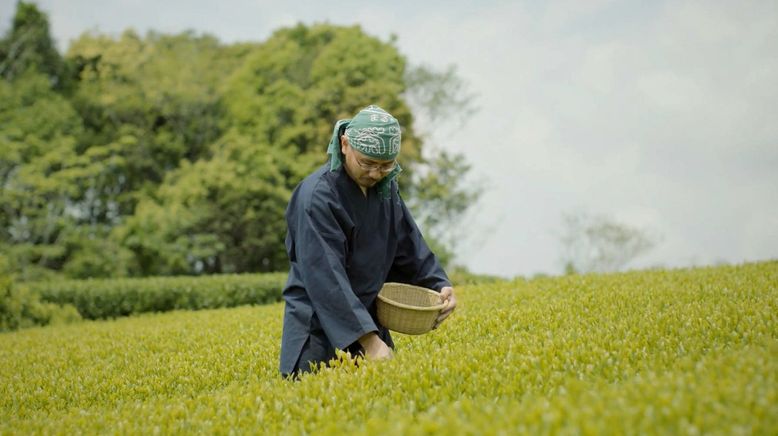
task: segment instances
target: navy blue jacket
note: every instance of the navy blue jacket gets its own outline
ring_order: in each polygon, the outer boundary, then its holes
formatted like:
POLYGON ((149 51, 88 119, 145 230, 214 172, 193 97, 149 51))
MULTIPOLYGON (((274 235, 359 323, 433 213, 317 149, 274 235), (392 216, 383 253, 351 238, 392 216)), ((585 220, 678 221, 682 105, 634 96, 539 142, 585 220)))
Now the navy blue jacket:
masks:
POLYGON ((290 262, 288 280, 283 291, 285 307, 280 363, 281 373, 286 375, 308 368, 308 362, 323 362, 333 357, 335 348, 344 350, 355 345, 360 337, 370 332, 376 332, 388 345, 393 346, 389 332, 378 323, 375 313, 375 300, 384 282, 390 281, 408 283, 437 290, 450 285, 448 277, 425 242, 416 224, 399 194, 396 182, 392 181, 391 198, 382 199, 375 188, 369 188, 366 196, 343 169, 330 172, 328 163, 310 175, 295 189, 286 211, 287 228, 286 247, 290 262))

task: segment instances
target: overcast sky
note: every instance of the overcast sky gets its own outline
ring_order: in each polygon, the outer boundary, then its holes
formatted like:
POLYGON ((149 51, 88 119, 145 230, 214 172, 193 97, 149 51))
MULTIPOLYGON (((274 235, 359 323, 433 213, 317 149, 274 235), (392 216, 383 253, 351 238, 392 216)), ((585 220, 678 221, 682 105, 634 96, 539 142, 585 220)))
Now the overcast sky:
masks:
MULTIPOLYGON (((487 188, 467 226, 469 230, 458 251, 459 260, 474 271, 508 276, 560 272, 562 217, 565 212, 586 211, 648 230, 661 241, 651 252, 633 262, 630 267, 668 266, 672 267, 778 258, 778 15, 777 1, 586 1, 534 2, 460 1, 438 2, 404 1, 381 2, 142 0, 41 0, 36 3, 49 14, 53 35, 64 52, 70 40, 87 30, 116 34, 129 27, 142 31, 179 32, 188 29, 213 34, 224 42, 265 40, 276 28, 302 23, 360 24, 366 32, 386 40, 395 33, 399 49, 413 63, 443 68, 453 64, 477 96, 478 111, 462 129, 442 128, 432 130, 435 145, 464 153, 487 188)), ((0 0, 0 31, 8 28, 16 0, 0 0)))

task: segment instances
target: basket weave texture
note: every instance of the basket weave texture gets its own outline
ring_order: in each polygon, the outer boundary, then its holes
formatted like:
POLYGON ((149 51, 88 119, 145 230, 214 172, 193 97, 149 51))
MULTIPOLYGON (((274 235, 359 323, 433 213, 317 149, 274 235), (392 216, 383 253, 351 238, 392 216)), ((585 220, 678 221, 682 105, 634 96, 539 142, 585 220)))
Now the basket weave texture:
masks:
POLYGON ((388 329, 401 333, 415 335, 426 333, 431 330, 441 310, 446 305, 441 302, 439 293, 422 287, 399 283, 388 282, 384 284, 378 295, 377 306, 377 314, 379 322, 388 329))

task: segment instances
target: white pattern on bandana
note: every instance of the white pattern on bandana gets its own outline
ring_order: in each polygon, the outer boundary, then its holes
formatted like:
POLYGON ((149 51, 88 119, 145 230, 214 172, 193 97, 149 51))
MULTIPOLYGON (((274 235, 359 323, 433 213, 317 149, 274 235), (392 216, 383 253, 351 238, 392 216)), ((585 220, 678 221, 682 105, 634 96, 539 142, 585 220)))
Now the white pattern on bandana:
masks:
POLYGON ((401 142, 401 132, 398 121, 385 111, 377 106, 368 106, 353 118, 344 132, 349 139, 350 145, 355 149, 371 157, 385 159, 392 159, 399 153, 401 142))

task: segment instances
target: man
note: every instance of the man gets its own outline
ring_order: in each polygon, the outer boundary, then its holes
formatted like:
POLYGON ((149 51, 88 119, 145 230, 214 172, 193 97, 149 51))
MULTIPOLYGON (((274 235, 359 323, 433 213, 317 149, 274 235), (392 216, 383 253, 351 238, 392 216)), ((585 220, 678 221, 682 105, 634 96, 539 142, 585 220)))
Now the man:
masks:
POLYGON ((437 320, 436 327, 456 308, 456 300, 449 279, 428 247, 399 194, 395 178, 402 171, 396 161, 401 141, 400 126, 395 118, 377 106, 368 106, 351 119, 337 121, 328 150, 329 161, 301 182, 292 195, 286 213, 288 229, 286 246, 291 266, 284 292, 285 310, 280 362, 280 371, 285 377, 309 371, 312 366, 335 358, 335 348, 374 359, 391 359, 394 346, 389 331, 377 322, 375 300, 384 282, 393 281, 423 286, 438 291, 446 305, 437 320))

